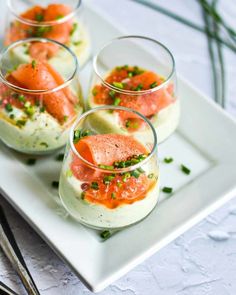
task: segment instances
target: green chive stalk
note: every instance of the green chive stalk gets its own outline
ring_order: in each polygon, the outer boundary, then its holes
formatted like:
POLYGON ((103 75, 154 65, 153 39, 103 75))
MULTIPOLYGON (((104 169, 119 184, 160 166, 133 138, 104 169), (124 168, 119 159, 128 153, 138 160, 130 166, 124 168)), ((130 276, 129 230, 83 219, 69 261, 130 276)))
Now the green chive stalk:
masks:
MULTIPOLYGON (((216 40, 220 43, 224 45, 228 48, 234 52, 236 52, 236 46, 235 46, 231 43, 230 43, 226 40, 225 40, 220 36, 215 36, 215 34, 214 33, 210 31, 206 32, 206 30, 200 26, 189 20, 185 19, 185 18, 166 9, 162 7, 147 0, 130 0, 151 8, 173 19, 198 31, 205 34, 205 33, 210 37, 216 40)), ((231 35, 235 33, 231 28, 227 28, 229 29, 227 30, 231 32, 231 35)))

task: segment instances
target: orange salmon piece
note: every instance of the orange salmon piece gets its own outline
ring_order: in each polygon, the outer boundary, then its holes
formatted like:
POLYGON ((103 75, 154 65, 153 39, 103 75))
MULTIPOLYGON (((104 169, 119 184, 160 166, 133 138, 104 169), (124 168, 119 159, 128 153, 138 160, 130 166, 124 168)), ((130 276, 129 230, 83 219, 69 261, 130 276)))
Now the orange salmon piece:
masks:
MULTIPOLYGON (((27 89, 36 90, 47 90, 52 89, 60 85, 58 83, 53 76, 49 71, 47 65, 46 67, 44 63, 37 61, 34 67, 30 64, 23 64, 18 67, 19 68, 10 74, 27 89)), ((70 118, 75 115, 75 111, 73 105, 67 98, 63 91, 61 90, 43 95, 43 103, 49 113, 59 121, 62 122, 65 120, 65 116, 70 118)))
POLYGON ((111 165, 117 161, 122 161, 134 155, 147 154, 147 151, 144 146, 132 137, 124 135, 116 134, 101 134, 95 135, 87 136, 79 140, 75 145, 76 150, 80 153, 81 156, 89 162, 97 165, 101 164, 106 165, 111 165))
POLYGON ((35 5, 37 6, 34 6, 28 10, 21 14, 21 17, 29 20, 37 21, 37 15, 44 15, 44 10, 41 6, 35 5))

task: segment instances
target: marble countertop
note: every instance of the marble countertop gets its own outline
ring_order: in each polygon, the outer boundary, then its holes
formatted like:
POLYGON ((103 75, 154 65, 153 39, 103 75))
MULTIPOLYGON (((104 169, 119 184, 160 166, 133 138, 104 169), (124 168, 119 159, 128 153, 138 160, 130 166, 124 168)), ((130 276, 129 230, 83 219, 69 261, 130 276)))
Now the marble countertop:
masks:
MULTIPOLYGON (((156 295, 232 295, 236 294, 236 197, 212 214, 181 236, 99 294, 104 295, 156 295)), ((178 73, 184 77, 210 97, 212 97, 212 78, 206 40, 204 35, 152 10, 128 0, 87 0, 102 10, 119 23, 130 33, 150 36, 164 43, 173 53, 176 60, 178 73)), ((22 252, 42 295, 66 295, 91 294, 79 280, 70 270, 53 252, 7 202, 0 198, 0 202, 5 209, 10 223, 22 252)), ((227 111, 236 117, 236 56, 228 50, 224 49, 227 84, 227 111)), ((184 16, 197 23, 202 25, 201 12, 196 0, 174 0, 170 1, 158 0, 153 1, 184 16)), ((20 294, 25 294, 21 283, 2 252, 0 250, 0 280, 7 284, 20 294)), ((235 0, 220 1, 221 10, 229 22, 236 28, 236 9, 235 0)), ((5 11, 5 1, 1 0, 0 5, 1 13, 5 11)))

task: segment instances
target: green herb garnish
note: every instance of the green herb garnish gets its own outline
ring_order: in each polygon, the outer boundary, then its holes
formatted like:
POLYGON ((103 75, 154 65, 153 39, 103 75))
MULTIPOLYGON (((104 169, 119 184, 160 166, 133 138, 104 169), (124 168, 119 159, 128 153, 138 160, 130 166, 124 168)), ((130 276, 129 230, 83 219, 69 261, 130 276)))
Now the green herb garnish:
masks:
POLYGON ((58 188, 59 186, 59 181, 52 181, 52 183, 51 184, 53 188, 58 188))
POLYGON ((41 142, 40 144, 41 146, 45 146, 47 149, 48 145, 46 142, 41 142))
POLYGON ((181 171, 186 174, 189 175, 191 172, 191 170, 187 167, 185 165, 181 164, 181 171))
POLYGON ((56 15, 56 20, 62 19, 64 16, 65 15, 58 15, 57 17, 56 15))
POLYGON ((106 239, 108 239, 111 235, 110 231, 106 230, 104 230, 104 231, 100 233, 100 237, 105 240, 106 239))
POLYGON ((35 69, 36 65, 36 61, 34 60, 32 60, 31 64, 33 69, 35 69))
POLYGON ((62 153, 60 154, 58 154, 55 159, 57 160, 55 161, 63 161, 64 157, 64 154, 62 153))
POLYGON ((114 90, 110 90, 112 91, 109 91, 109 96, 113 99, 115 99, 115 94, 116 94, 114 90))
POLYGON ((36 14, 35 19, 36 21, 41 22, 44 20, 44 15, 42 14, 36 14))
POLYGON ((13 110, 12 105, 9 103, 8 102, 5 106, 5 110, 8 112, 14 111, 13 110))
POLYGON ((74 35, 73 34, 76 30, 78 26, 78 24, 77 23, 73 23, 73 25, 72 29, 70 33, 70 35, 74 35))
POLYGON ((99 168, 109 170, 113 170, 114 168, 114 166, 110 165, 101 165, 103 164, 99 165, 99 168))
POLYGON ((150 88, 154 88, 158 85, 157 82, 153 82, 150 86, 150 88))
POLYGON ((17 120, 16 123, 17 126, 21 128, 23 126, 25 126, 26 122, 26 120, 17 120))
POLYGON ((107 175, 103 178, 103 182, 105 185, 109 185, 111 182, 115 177, 114 175, 107 175))
POLYGON ((25 96, 21 94, 21 95, 18 96, 19 101, 24 102, 26 101, 25 96))
POLYGON ((66 122, 67 121, 69 117, 65 115, 63 118, 64 122, 66 122))
POLYGON ((29 159, 28 159, 26 163, 27 165, 31 166, 35 165, 36 161, 36 159, 35 158, 31 158, 29 159))
POLYGON ((143 89, 143 85, 141 84, 138 85, 138 86, 134 88, 134 91, 141 91, 143 89))
POLYGON ((117 87, 115 88, 123 89, 124 87, 123 83, 119 82, 113 82, 113 86, 117 87))
POLYGON ((174 188, 168 187, 163 187, 162 190, 164 193, 172 193, 173 189, 174 188))
POLYGON ((120 98, 115 98, 113 104, 113 105, 118 106, 120 104, 121 100, 120 98))
POLYGON ((173 162, 173 158, 169 157, 170 158, 164 158, 164 162, 168 164, 172 162, 173 162))
POLYGON ((98 183, 96 182, 92 182, 91 184, 91 188, 95 190, 98 190, 99 188, 98 183))
POLYGON ((45 112, 45 107, 43 105, 40 109, 41 114, 43 112, 45 112))
POLYGON ((83 42, 81 41, 76 41, 72 43, 74 44, 73 45, 77 46, 81 44, 83 42))
POLYGON ((74 131, 74 135, 73 142, 76 143, 83 137, 88 136, 93 134, 94 133, 90 130, 87 130, 83 131, 78 129, 74 131))
POLYGON ((150 173, 148 176, 149 179, 152 179, 154 177, 154 173, 150 173))
POLYGON ((13 120, 15 117, 15 115, 14 114, 10 114, 9 118, 13 120))
POLYGON ((96 88, 95 87, 92 91, 93 96, 96 96, 98 92, 96 88))
POLYGON ((116 193, 114 192, 112 192, 111 197, 112 199, 116 199, 116 193))

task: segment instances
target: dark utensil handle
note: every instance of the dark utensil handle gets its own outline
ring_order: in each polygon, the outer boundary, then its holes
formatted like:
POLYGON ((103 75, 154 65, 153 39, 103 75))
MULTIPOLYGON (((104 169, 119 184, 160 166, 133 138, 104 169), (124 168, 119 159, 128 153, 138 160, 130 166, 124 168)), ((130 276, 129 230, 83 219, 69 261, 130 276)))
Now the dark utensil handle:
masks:
POLYGON ((40 294, 27 267, 19 248, 16 242, 13 234, 8 223, 2 208, 0 207, 0 245, 4 252, 7 257, 18 274, 23 284, 29 295, 40 295, 40 294))
POLYGON ((16 293, 7 286, 2 282, 0 282, 0 294, 3 295, 19 295, 16 293))

